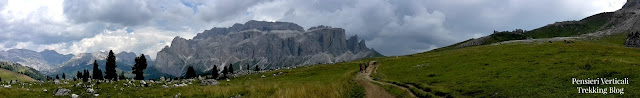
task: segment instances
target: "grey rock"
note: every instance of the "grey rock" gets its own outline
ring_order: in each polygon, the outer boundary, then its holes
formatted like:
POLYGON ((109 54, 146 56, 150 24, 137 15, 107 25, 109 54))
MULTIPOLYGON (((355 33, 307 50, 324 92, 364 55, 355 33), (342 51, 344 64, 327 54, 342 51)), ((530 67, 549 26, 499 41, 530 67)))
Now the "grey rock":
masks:
POLYGON ((54 94, 56 96, 63 96, 68 95, 71 91, 72 90, 61 88, 59 88, 59 90, 58 88, 54 94))
POLYGON ((166 46, 157 54, 155 66, 160 72, 175 76, 181 76, 186 70, 187 65, 193 66, 196 71, 202 72, 211 70, 215 64, 219 67, 219 71, 230 64, 238 64, 233 68, 237 70, 241 66, 250 65, 251 69, 257 66, 261 69, 276 69, 278 68, 331 63, 348 61, 368 57, 381 56, 379 53, 372 49, 367 48, 364 40, 359 39, 355 36, 346 39, 345 34, 345 30, 341 28, 335 28, 324 26, 313 27, 306 31, 295 23, 279 22, 250 21, 244 24, 236 24, 228 28, 214 28, 200 33, 192 39, 186 39, 179 37, 175 37, 170 46, 166 46))
POLYGON ((78 98, 80 96, 76 94, 71 94, 70 97, 73 98, 78 98))
POLYGON ((91 94, 95 93, 95 90, 92 88, 88 88, 86 91, 86 92, 91 94))
POLYGON ((202 80, 201 83, 201 85, 219 85, 219 82, 217 80, 213 79, 205 79, 207 80, 202 80))
POLYGON ((640 32, 636 31, 637 32, 633 32, 629 33, 625 41, 624 45, 627 47, 629 47, 640 48, 640 32))

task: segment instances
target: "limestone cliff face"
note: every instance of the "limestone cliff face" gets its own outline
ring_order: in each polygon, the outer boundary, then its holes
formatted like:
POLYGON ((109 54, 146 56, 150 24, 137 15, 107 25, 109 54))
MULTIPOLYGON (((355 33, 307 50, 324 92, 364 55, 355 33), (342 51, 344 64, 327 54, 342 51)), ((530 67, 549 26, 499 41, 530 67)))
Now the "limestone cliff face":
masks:
POLYGON ((364 40, 358 41, 357 35, 346 39, 345 34, 345 30, 341 28, 335 28, 324 26, 313 27, 306 31, 300 26, 294 23, 282 22, 250 21, 244 24, 236 24, 228 28, 214 28, 199 34, 192 39, 186 39, 178 37, 174 38, 171 45, 164 48, 157 54, 156 61, 156 68, 165 73, 176 76, 181 76, 184 72, 187 66, 194 66, 195 69, 202 72, 211 70, 215 64, 219 68, 233 64, 236 70, 242 68, 244 71, 249 64, 252 69, 256 66, 262 69, 275 69, 285 67, 298 66, 323 63, 332 63, 353 60, 366 57, 381 56, 380 54, 373 50, 366 47, 364 40))

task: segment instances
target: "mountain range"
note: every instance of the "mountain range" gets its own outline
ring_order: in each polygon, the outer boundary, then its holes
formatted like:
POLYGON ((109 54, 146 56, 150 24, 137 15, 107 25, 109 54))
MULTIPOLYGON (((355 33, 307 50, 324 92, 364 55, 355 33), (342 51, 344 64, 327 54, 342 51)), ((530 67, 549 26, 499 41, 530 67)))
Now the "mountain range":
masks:
POLYGON ((361 58, 370 57, 383 56, 372 49, 367 48, 364 41, 355 36, 348 38, 345 37, 345 30, 341 28, 333 28, 329 26, 322 26, 312 27, 307 30, 297 24, 288 22, 276 22, 256 21, 252 20, 242 24, 235 24, 228 28, 220 28, 216 27, 198 34, 192 39, 186 39, 179 37, 175 37, 172 42, 171 46, 167 46, 157 53, 155 67, 162 72, 175 76, 181 76, 184 72, 187 66, 192 66, 200 72, 210 71, 216 65, 220 68, 233 64, 234 69, 247 69, 242 67, 249 65, 252 68, 258 67, 261 69, 274 69, 315 64, 333 63, 353 60, 361 58))
MULTIPOLYGON (((64 73, 75 76, 77 71, 87 70, 92 71, 93 65, 94 60, 97 60, 100 69, 105 69, 106 58, 109 52, 100 51, 100 52, 73 54, 61 54, 55 51, 51 50, 44 50, 40 52, 24 49, 11 49, 6 51, 0 51, 0 61, 9 62, 14 62, 34 69, 40 72, 49 76, 53 76, 58 75, 64 73)), ((121 71, 125 71, 126 76, 132 76, 131 72, 130 74, 131 68, 135 63, 134 62, 135 57, 140 55, 132 52, 122 52, 115 54, 116 59, 118 75, 121 71)), ((167 74, 160 73, 153 67, 148 67, 148 70, 145 70, 146 74, 144 74, 150 78, 156 78, 167 74)), ((147 59, 148 66, 152 66, 156 63, 151 59, 147 59)), ((149 55, 145 55, 146 58, 150 58, 149 55)))

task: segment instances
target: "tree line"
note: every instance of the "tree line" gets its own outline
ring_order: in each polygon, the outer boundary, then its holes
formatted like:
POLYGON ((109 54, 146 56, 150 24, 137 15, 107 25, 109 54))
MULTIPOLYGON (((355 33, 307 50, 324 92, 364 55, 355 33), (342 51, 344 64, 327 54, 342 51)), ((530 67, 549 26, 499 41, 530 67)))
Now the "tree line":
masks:
MULTIPOLYGON (((234 74, 235 70, 234 72, 233 64, 229 64, 229 66, 225 66, 222 70, 221 73, 218 67, 218 65, 214 65, 214 66, 211 71, 212 78, 217 79, 225 79, 229 77, 229 75, 234 74)), ((194 66, 188 66, 187 70, 185 73, 185 78, 193 78, 197 77, 197 75, 193 67, 194 66)), ((256 65, 253 70, 254 71, 260 71, 261 69, 256 65)), ((245 70, 251 70, 251 68, 249 64, 247 64, 245 68, 247 69, 245 70)))
MULTIPOLYGON (((97 65, 97 60, 94 60, 93 67, 93 71, 91 75, 87 69, 83 70, 82 72, 78 71, 74 80, 78 79, 82 79, 84 81, 88 81, 88 79, 103 80, 118 80, 127 78, 124 75, 124 71, 121 72, 119 76, 116 72, 117 63, 116 65, 116 58, 112 50, 110 50, 106 60, 104 75, 103 76, 103 71, 100 69, 98 63, 97 65)), ((140 80, 144 80, 144 71, 147 67, 147 61, 143 53, 140 56, 135 58, 135 63, 132 68, 132 73, 136 76, 132 79, 140 80)), ((64 72, 62 75, 62 79, 66 79, 66 75, 64 72)), ((60 79, 57 74, 55 79, 60 79)))
MULTIPOLYGON (((104 75, 102 69, 100 69, 96 59, 94 60, 93 69, 91 73, 86 69, 82 71, 78 71, 74 80, 78 79, 82 79, 84 81, 88 81, 88 79, 101 80, 118 80, 128 78, 124 74, 124 70, 118 75, 116 72, 117 63, 116 65, 116 58, 112 50, 110 50, 106 60, 104 75)), ((132 74, 135 74, 134 80, 144 80, 144 71, 147 67, 147 61, 143 53, 140 56, 135 58, 135 63, 132 68, 132 74)), ((233 63, 228 66, 224 66, 221 71, 216 64, 211 70, 211 74, 214 79, 223 79, 228 78, 230 74, 234 74, 233 63)), ((198 75, 193 67, 194 66, 188 66, 187 70, 182 78, 194 78, 198 75)), ((261 70, 257 65, 253 67, 253 71, 259 71, 261 70)), ((246 70, 252 70, 249 64, 245 66, 246 70)), ((65 73, 62 73, 62 79, 67 79, 65 73)), ((55 79, 61 79, 57 74, 55 79)))

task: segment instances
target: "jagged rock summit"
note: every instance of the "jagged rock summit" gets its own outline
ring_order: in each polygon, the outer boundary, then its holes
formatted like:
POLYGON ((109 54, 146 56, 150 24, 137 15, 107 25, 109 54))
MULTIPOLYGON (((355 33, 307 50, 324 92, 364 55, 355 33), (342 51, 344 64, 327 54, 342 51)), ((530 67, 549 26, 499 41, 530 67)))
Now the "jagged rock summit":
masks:
POLYGON ((367 48, 364 40, 359 40, 356 35, 347 39, 345 36, 345 30, 341 28, 334 28, 327 26, 322 26, 312 27, 306 31, 300 26, 294 23, 284 22, 276 22, 256 21, 252 20, 242 24, 235 24, 231 27, 225 28, 216 27, 198 34, 192 39, 186 39, 179 37, 175 37, 170 45, 159 51, 156 58, 156 68, 165 73, 176 76, 181 76, 188 66, 194 66, 195 71, 204 72, 210 71, 217 64, 219 71, 226 66, 233 64, 236 71, 243 70, 247 70, 246 66, 249 65, 252 70, 257 66, 261 69, 276 69, 280 68, 325 63, 330 63, 348 61, 368 57, 381 56, 379 53, 372 49, 367 48))

